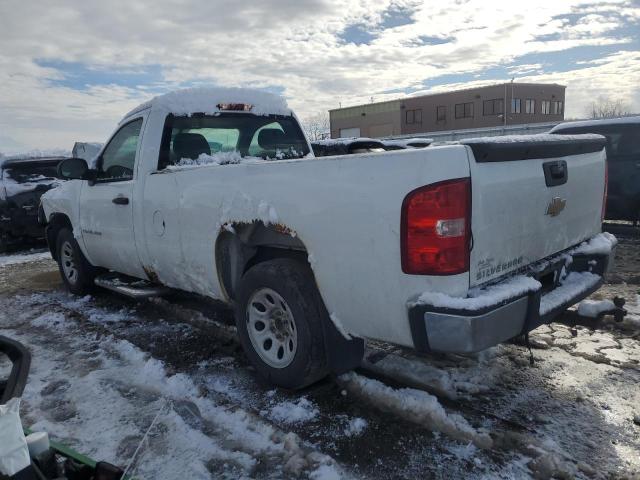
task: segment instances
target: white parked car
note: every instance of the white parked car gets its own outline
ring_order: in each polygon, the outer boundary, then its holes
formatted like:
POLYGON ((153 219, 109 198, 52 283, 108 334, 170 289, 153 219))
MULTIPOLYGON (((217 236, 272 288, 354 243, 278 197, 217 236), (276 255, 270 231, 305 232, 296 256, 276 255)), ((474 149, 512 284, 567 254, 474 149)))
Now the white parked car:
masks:
POLYGON ((95 284, 130 293, 145 291, 141 284, 191 291, 234 304, 238 333, 250 360, 265 378, 283 387, 300 388, 332 372, 345 372, 360 363, 366 337, 424 351, 475 352, 522 334, 552 318, 599 287, 609 265, 616 238, 600 233, 605 191, 604 139, 595 135, 566 136, 550 135, 480 139, 421 149, 315 158, 295 116, 282 98, 252 90, 200 88, 174 92, 156 98, 127 114, 90 167, 82 159, 70 159, 60 164, 61 175, 72 180, 44 195, 40 215, 47 224, 48 243, 67 287, 80 295, 95 284))

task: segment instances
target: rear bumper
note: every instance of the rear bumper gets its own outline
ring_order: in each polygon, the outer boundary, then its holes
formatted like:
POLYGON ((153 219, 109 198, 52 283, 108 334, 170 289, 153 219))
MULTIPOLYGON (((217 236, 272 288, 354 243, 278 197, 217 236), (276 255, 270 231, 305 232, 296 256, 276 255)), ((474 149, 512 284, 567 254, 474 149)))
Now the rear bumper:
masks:
POLYGON ((567 254, 560 255, 545 262, 545 268, 530 274, 540 279, 547 278, 565 267, 572 281, 563 283, 554 280, 553 285, 506 298, 500 298, 493 304, 482 300, 482 292, 468 304, 482 304, 482 308, 468 308, 463 305, 465 301, 455 303, 456 308, 419 302, 409 304, 409 319, 414 346, 417 351, 425 352, 470 353, 480 351, 530 331, 543 324, 550 322, 569 307, 585 298, 598 289, 603 284, 606 273, 611 269, 615 251, 615 246, 609 254, 574 254, 570 264, 566 266, 567 254))

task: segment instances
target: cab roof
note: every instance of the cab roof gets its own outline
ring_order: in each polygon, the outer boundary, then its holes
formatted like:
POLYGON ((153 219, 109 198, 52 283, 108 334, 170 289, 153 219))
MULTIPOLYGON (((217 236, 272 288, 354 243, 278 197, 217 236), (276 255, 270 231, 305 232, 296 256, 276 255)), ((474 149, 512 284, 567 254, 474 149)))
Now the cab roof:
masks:
POLYGON ((291 115, 291 110, 283 97, 261 90, 242 88, 205 87, 195 87, 171 92, 156 97, 140 105, 128 113, 123 120, 149 108, 180 116, 189 116, 196 113, 209 114, 217 114, 224 110, 219 107, 225 104, 246 104, 251 106, 250 110, 243 112, 259 115, 291 115))

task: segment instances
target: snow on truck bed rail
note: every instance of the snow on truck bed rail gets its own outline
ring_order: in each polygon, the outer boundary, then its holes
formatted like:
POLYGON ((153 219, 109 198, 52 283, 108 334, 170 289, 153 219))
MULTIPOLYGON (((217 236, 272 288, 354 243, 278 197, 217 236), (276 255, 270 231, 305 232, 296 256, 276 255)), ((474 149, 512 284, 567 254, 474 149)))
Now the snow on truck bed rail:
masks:
POLYGON ((195 87, 171 92, 156 97, 140 105, 128 113, 125 118, 145 109, 151 107, 177 115, 190 115, 195 113, 218 114, 222 111, 218 108, 218 104, 231 103, 240 103, 253 105, 249 113, 260 115, 288 115, 292 113, 285 99, 277 95, 267 92, 253 89, 212 87, 195 87))
POLYGON ((566 135, 550 134, 515 135, 511 135, 488 137, 480 137, 465 139, 453 142, 446 142, 444 143, 465 144, 494 143, 510 144, 525 143, 534 141, 540 143, 555 143, 572 142, 578 140, 604 140, 603 136, 596 134, 578 134, 566 135))

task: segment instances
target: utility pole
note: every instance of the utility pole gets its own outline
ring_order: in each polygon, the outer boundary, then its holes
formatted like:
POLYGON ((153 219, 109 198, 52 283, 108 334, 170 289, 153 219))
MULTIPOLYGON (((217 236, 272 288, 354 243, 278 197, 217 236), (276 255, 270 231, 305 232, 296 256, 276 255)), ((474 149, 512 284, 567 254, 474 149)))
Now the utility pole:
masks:
MULTIPOLYGON (((503 119, 503 126, 505 126, 506 128, 507 122, 507 83, 505 83, 504 86, 504 98, 503 119)), ((514 94, 514 85, 513 85, 515 77, 512 77, 511 82, 511 102, 513 102, 514 94)), ((511 109, 511 104, 509 104, 509 113, 511 109)))
POLYGON ((506 106, 507 108, 507 85, 505 82, 504 87, 504 94, 503 113, 503 127, 506 127, 507 121, 506 106))

